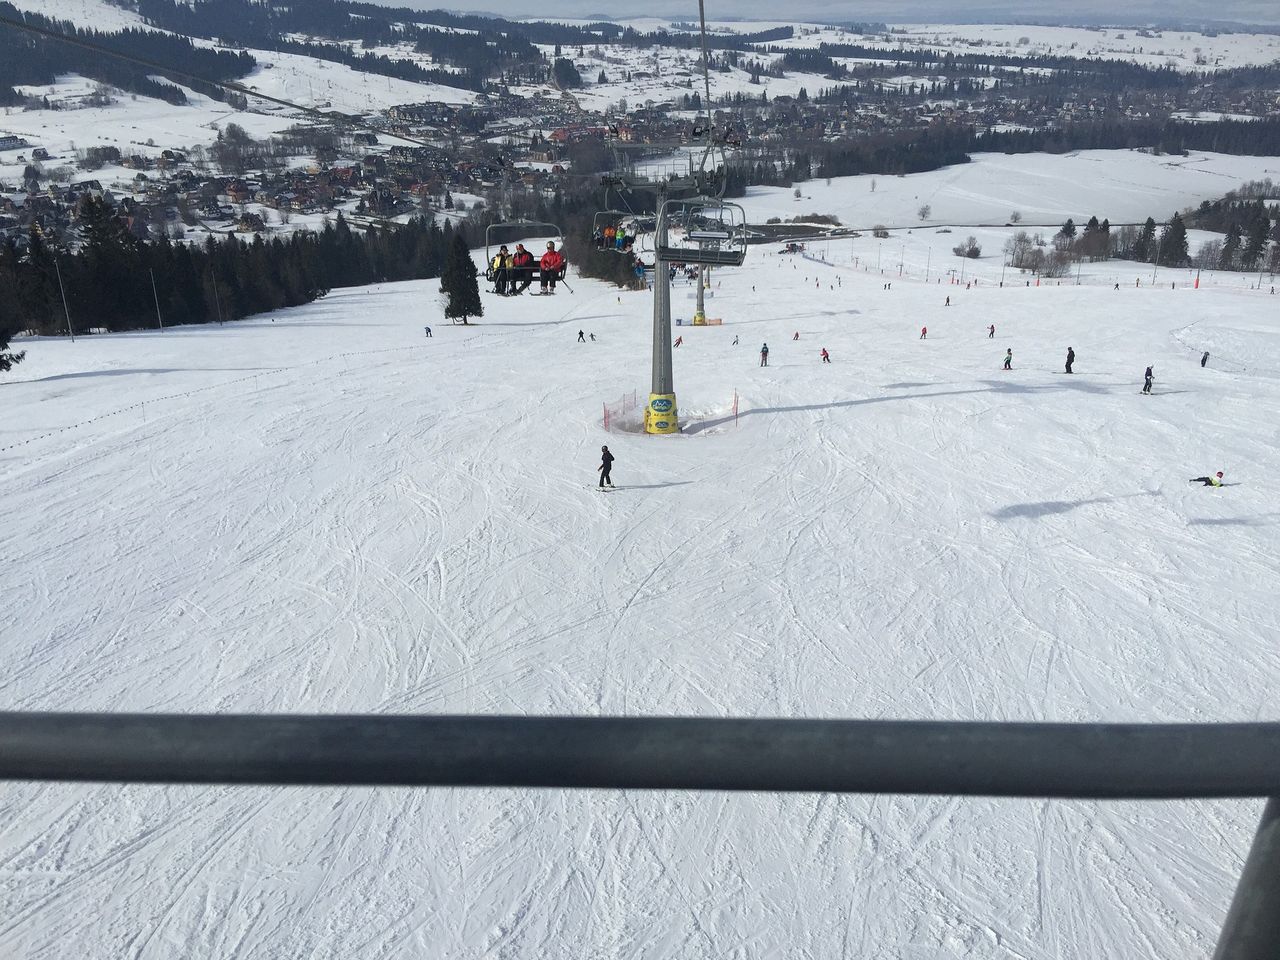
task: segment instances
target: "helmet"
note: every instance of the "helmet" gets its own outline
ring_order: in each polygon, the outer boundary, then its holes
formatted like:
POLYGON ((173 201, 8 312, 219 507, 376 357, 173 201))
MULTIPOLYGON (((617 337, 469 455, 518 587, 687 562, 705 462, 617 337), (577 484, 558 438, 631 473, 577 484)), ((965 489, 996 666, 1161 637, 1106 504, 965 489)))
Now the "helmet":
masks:
POLYGON ((1223 477, 1223 473, 1222 471, 1218 471, 1216 475, 1219 479, 1223 477))

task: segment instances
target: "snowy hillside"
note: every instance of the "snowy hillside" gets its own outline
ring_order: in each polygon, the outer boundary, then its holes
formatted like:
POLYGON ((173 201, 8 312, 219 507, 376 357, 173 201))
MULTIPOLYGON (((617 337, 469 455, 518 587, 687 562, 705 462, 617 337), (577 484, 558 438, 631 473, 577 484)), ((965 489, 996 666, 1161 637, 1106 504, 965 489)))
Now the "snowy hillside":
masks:
MULTIPOLYGON (((338 291, 314 305, 231 326, 25 344, 29 359, 1 382, 0 473, 8 504, 0 538, 0 709, 691 715, 1154 721, 1276 720, 1277 630, 1280 343, 1275 296, 1230 286, 1111 288, 1112 264, 1095 266, 1082 286, 997 286, 987 261, 979 287, 937 283, 910 267, 868 270, 871 237, 860 255, 831 243, 828 265, 753 247, 746 268, 716 273, 709 313, 724 326, 683 329, 674 369, 686 436, 662 439, 601 431, 601 403, 647 385, 651 300, 578 278, 555 298, 487 299, 485 321, 468 329, 441 323, 435 281, 338 291), (601 443, 616 452, 615 493, 592 490, 601 443), (1234 485, 1210 492, 1185 480, 1220 468, 1234 485), (1137 395, 1145 365, 1155 365, 1156 395, 1137 395), (1078 354, 1074 377, 1059 372, 1068 345, 1078 354)), ((9 785, 0 845, 0 953, 20 958, 205 956, 437 956, 1083 958, 1207 956, 1260 809, 1248 801, 1144 804, 618 792, 169 788, 9 785)), ((691 289, 676 287, 676 315, 689 316, 691 289)))
POLYGON ((1059 224, 1068 217, 1083 218, 1093 215, 1119 223, 1154 217, 1161 221, 1174 212, 1240 188, 1246 181, 1280 178, 1280 158, 1235 156, 1198 152, 1184 156, 1156 156, 1142 151, 1078 151, 1066 154, 975 154, 972 162, 910 176, 865 175, 804 182, 799 200, 791 187, 748 187, 748 205, 755 223, 776 215, 785 220, 812 213, 836 215, 845 226, 868 228, 878 223, 923 229, 935 224, 1006 223, 1016 211, 1025 224, 1059 224), (929 216, 922 222, 917 214, 922 205, 930 206, 929 216))

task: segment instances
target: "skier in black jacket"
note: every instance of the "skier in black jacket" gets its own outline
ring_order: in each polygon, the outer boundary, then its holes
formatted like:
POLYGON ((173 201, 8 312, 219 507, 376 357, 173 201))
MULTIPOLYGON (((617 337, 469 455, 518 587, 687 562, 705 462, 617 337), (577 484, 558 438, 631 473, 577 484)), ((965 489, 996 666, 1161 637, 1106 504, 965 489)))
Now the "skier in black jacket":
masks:
POLYGON ((1072 367, 1075 360, 1074 348, 1069 347, 1066 358, 1065 368, 1065 372, 1069 374, 1073 373, 1072 367))
POLYGON ((599 488, 604 488, 606 484, 611 488, 613 487, 612 481, 610 476, 611 468, 614 458, 608 448, 606 444, 602 448, 602 461, 598 469, 600 475, 599 488))

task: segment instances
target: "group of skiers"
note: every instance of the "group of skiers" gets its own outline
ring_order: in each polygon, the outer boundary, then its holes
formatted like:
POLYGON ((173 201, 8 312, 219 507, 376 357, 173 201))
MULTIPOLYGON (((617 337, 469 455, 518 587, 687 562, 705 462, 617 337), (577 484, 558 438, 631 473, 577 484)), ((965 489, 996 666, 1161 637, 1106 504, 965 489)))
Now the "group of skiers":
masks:
POLYGON ((524 293, 532 284, 534 267, 538 267, 540 279, 540 294, 554 294, 557 281, 563 276, 566 262, 562 254, 556 250, 554 242, 547 241, 546 251, 538 261, 521 243, 516 243, 514 254, 509 253, 506 245, 502 245, 490 264, 495 294, 502 296, 512 296, 524 293))
POLYGON ((608 225, 602 229, 597 227, 593 235, 593 240, 598 249, 610 249, 627 252, 631 250, 635 240, 635 233, 628 234, 622 225, 608 225))

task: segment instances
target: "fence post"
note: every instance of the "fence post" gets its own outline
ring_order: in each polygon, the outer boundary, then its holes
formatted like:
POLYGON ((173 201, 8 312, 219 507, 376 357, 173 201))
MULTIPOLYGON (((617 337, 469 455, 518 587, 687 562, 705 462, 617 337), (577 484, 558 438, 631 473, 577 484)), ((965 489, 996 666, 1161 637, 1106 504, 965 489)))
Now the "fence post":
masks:
POLYGON ((1272 797, 1266 804, 1259 827, 1248 854, 1214 953, 1214 960, 1272 960, 1280 954, 1280 797, 1272 797))

